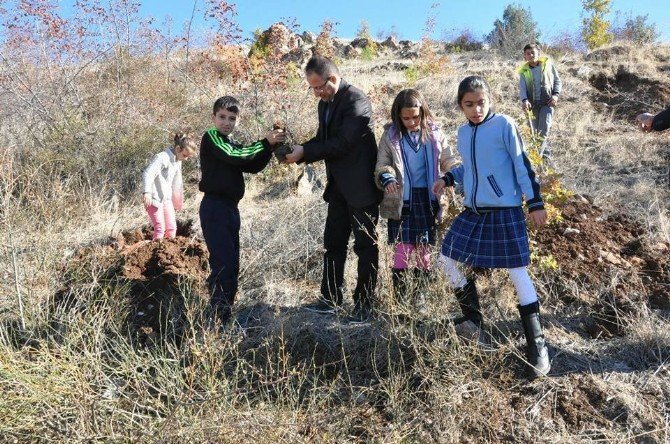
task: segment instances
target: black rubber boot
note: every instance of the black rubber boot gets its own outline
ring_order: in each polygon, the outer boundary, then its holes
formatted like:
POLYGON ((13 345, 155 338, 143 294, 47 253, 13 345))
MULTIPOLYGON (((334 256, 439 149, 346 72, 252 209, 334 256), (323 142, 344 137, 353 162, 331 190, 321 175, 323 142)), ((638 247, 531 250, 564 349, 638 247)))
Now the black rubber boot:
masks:
POLYGON ((542 330, 539 313, 539 301, 534 303, 518 307, 527 344, 526 355, 527 360, 530 366, 529 371, 534 377, 547 375, 551 367, 548 351, 542 330))
POLYGON ((462 317, 458 317, 453 320, 454 324, 460 324, 467 321, 471 321, 478 327, 482 327, 483 322, 477 290, 475 282, 469 279, 464 287, 455 290, 455 294, 463 315, 462 317))

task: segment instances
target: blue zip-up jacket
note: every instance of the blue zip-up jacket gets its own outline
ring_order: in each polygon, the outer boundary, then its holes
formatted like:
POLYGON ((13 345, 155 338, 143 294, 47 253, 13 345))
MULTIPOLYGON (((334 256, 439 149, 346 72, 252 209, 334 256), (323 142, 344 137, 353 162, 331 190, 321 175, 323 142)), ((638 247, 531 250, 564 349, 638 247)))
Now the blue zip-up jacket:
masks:
POLYGON ((459 128, 457 146, 462 159, 462 164, 450 170, 443 178, 448 187, 460 182, 464 188, 464 205, 475 212, 517 207, 521 205, 523 192, 529 212, 545 208, 540 193, 540 187, 525 151, 522 139, 513 120, 507 116, 490 112, 484 121, 476 125, 469 122, 459 128))

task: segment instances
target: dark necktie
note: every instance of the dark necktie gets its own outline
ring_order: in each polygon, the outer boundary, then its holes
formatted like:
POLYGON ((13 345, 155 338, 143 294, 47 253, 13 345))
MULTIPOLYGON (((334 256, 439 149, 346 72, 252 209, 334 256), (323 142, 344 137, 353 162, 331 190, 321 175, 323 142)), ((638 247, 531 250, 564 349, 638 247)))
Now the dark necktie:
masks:
POLYGON ((331 102, 325 102, 324 113, 324 123, 327 125, 329 121, 330 117, 330 108, 331 102))

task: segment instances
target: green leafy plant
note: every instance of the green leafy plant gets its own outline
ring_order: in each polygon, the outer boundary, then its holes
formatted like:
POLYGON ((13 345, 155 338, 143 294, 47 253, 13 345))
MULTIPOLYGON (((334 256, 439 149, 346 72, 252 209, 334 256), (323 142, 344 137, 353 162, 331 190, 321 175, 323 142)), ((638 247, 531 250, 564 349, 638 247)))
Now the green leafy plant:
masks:
POLYGON ((361 55, 361 59, 368 61, 372 60, 378 56, 378 45, 372 37, 370 31, 369 25, 367 21, 363 20, 357 33, 356 38, 360 39, 364 39, 368 42, 362 49, 361 55))
POLYGON ((595 49, 604 45, 612 42, 614 36, 609 32, 610 22, 604 18, 609 13, 610 9, 611 0, 582 0, 584 12, 589 15, 583 19, 582 32, 582 36, 589 50, 595 49))
POLYGON ((648 22, 648 14, 646 15, 640 15, 633 17, 630 15, 625 19, 625 23, 620 26, 613 27, 613 32, 615 40, 621 40, 631 42, 637 44, 647 44, 654 43, 658 38, 660 34, 655 25, 648 22))
POLYGON ((494 23, 493 30, 486 36, 486 40, 493 48, 497 48, 500 52, 506 55, 515 55, 520 53, 522 49, 526 44, 538 41, 540 34, 537 28, 537 24, 533 19, 530 10, 522 7, 509 4, 505 9, 503 13, 502 19, 497 19, 494 23))

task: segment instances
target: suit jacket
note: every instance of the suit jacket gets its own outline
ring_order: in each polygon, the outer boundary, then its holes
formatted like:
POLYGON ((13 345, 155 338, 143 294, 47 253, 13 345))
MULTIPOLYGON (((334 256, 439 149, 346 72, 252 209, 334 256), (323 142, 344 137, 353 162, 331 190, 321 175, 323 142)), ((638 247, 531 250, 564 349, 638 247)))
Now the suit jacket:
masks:
POLYGON ((360 208, 380 202, 382 194, 373 181, 377 155, 377 145, 373 129, 371 103, 362 91, 341 79, 339 88, 329 104, 320 99, 318 107, 319 127, 315 137, 303 144, 305 162, 310 163, 321 160, 325 162, 328 180, 323 197, 327 202, 333 187, 337 187, 349 205, 356 208, 360 208), (326 122, 326 107, 329 107, 328 120, 326 122))
POLYGON ((652 124, 652 129, 658 131, 662 131, 670 127, 670 107, 665 110, 659 113, 654 117, 652 124))

